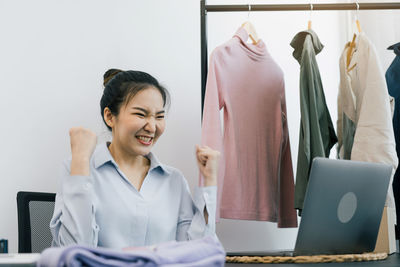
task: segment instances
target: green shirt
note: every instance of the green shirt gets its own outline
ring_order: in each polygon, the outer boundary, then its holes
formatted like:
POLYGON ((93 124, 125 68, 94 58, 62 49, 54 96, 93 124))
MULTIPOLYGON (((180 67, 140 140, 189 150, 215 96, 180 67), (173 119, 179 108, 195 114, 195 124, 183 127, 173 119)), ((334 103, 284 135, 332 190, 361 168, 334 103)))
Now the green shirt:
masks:
POLYGON ((312 161, 313 157, 329 157, 330 150, 337 141, 337 138, 325 100, 322 83, 316 59, 316 55, 324 48, 315 32, 311 30, 307 30, 298 33, 293 39, 290 45, 294 48, 293 55, 300 64, 300 98, 301 120, 297 166, 295 190, 295 209, 302 209, 312 161))

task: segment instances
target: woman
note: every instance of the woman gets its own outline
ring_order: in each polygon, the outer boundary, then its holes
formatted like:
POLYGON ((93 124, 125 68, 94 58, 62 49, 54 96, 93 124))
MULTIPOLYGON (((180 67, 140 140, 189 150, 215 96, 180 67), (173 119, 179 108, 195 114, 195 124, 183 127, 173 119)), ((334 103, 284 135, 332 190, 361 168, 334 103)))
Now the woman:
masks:
POLYGON ((196 147, 197 162, 201 173, 205 178, 204 187, 196 188, 193 201, 186 179, 179 170, 160 163, 151 150, 165 128, 165 109, 169 100, 168 93, 152 75, 138 71, 125 71, 110 69, 104 75, 104 90, 100 105, 103 120, 112 133, 112 142, 96 145, 97 137, 92 131, 82 128, 72 128, 69 133, 71 145, 72 159, 65 162, 63 169, 61 188, 56 197, 55 209, 50 225, 53 236, 53 246, 76 244, 117 248, 150 245, 172 240, 189 240, 215 234, 216 186, 216 182, 219 152, 206 147, 196 147))

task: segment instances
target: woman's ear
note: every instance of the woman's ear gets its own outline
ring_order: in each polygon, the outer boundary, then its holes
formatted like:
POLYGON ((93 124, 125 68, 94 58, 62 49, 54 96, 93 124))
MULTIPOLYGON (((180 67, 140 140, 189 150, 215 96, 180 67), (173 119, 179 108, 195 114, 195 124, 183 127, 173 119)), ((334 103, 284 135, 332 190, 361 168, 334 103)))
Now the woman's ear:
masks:
POLYGON ((113 128, 114 124, 114 116, 111 112, 111 110, 107 107, 106 107, 103 112, 104 119, 106 123, 109 127, 113 128))

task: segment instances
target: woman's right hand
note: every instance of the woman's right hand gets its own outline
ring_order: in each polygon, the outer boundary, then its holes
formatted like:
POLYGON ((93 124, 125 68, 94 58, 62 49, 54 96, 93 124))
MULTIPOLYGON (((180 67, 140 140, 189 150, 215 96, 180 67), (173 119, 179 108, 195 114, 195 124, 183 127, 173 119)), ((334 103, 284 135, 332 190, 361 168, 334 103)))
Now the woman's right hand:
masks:
POLYGON ((90 159, 93 153, 97 143, 97 138, 96 134, 89 130, 82 127, 74 127, 69 130, 72 157, 71 168, 71 175, 79 175, 88 176, 90 172, 89 171, 89 165, 90 159))

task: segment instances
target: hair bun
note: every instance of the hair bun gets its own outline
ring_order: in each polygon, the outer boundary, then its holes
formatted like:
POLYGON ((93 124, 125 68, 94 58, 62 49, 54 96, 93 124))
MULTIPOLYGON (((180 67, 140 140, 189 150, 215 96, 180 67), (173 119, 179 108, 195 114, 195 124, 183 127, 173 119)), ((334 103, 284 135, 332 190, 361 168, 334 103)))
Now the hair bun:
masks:
POLYGON ((105 87, 107 83, 116 75, 121 72, 123 72, 122 70, 118 69, 110 69, 106 71, 103 76, 103 84, 105 87))

